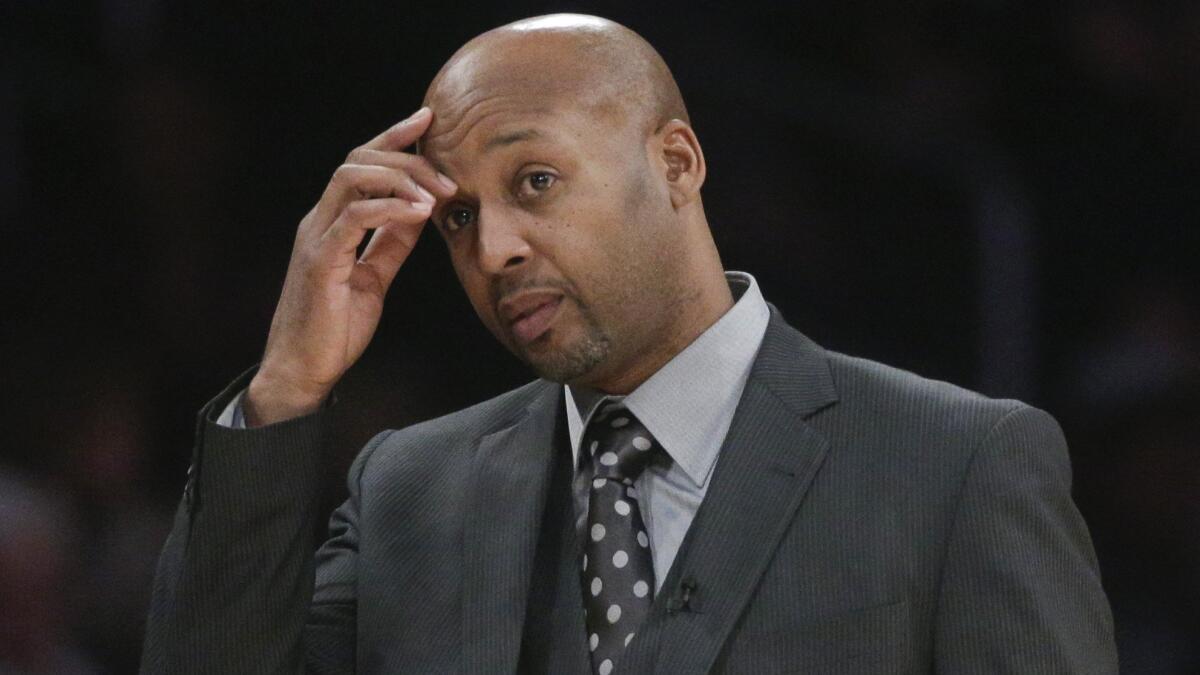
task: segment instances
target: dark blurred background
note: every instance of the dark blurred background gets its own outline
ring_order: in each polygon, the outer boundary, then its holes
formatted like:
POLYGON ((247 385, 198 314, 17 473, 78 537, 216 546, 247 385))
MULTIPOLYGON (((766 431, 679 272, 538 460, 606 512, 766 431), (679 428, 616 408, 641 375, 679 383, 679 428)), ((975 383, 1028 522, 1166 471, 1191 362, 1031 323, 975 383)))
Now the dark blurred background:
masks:
MULTIPOLYGON (((1124 673, 1200 673, 1200 189, 1200 2, 826 2, 784 8, 773 3, 405 3, 187 3, 106 1, 0 3, 0 352, 4 418, 0 462, 0 673, 126 673, 135 671, 153 568, 185 479, 196 409, 259 357, 296 227, 348 150, 417 108, 428 80, 458 45, 484 29, 524 16, 552 11, 591 11, 622 21, 657 45, 679 79, 710 166, 704 199, 728 268, 750 271, 787 318, 826 347, 874 358, 995 395, 1021 397, 1057 415, 1072 446, 1077 501, 1091 527, 1115 615, 1124 673)), ((429 230, 395 282, 375 343, 342 384, 337 441, 329 462, 329 506, 340 500, 344 471, 359 446, 378 430, 439 415, 522 383, 530 376, 481 327, 457 285, 441 241, 429 230)))

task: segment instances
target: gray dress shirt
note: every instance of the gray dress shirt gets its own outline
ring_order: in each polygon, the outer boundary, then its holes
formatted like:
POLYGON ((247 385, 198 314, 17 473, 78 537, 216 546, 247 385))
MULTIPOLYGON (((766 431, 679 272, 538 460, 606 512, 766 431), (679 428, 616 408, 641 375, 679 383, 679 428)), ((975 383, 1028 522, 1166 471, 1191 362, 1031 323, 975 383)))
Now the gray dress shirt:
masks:
MULTIPOLYGON (((668 457, 644 471, 633 486, 638 492, 652 552, 656 594, 667 575, 687 531, 705 495, 720 450, 768 324, 769 310, 753 276, 732 270, 725 275, 736 302, 733 307, 689 345, 631 393, 623 397, 606 396, 593 390, 564 386, 568 427, 576 469, 573 488, 579 533, 586 528, 591 462, 581 461, 579 449, 586 422, 603 400, 623 400, 625 405, 640 420, 665 450, 668 457)), ((235 429, 246 428, 242 406, 243 391, 226 406, 216 423, 235 429)))
POLYGON ((613 397, 582 388, 565 387, 568 428, 577 470, 573 487, 580 537, 586 527, 592 465, 578 451, 586 422, 602 401, 621 399, 667 452, 666 461, 648 467, 634 484, 650 541, 657 592, 668 573, 684 537, 704 497, 721 448, 769 321, 769 310, 753 277, 744 272, 725 272, 736 302, 732 308, 681 352, 626 397, 613 397))

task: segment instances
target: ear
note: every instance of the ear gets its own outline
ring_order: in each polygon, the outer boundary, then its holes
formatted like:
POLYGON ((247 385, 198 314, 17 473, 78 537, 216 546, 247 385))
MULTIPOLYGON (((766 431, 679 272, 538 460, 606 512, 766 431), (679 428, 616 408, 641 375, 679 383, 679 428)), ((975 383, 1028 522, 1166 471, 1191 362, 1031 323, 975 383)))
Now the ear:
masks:
POLYGON ((688 123, 678 119, 672 119, 660 128, 655 135, 658 158, 663 168, 673 207, 677 209, 697 199, 706 175, 706 166, 702 150, 693 130, 688 123))

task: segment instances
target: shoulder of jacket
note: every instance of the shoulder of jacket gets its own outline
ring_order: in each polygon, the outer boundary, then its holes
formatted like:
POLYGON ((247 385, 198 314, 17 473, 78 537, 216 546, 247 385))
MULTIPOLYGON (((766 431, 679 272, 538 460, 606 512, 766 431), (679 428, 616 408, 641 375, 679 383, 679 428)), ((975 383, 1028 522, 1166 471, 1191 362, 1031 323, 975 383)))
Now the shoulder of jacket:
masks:
POLYGON ((544 380, 535 380, 524 385, 463 409, 402 428, 385 431, 386 438, 382 439, 379 449, 406 445, 415 442, 423 444, 452 442, 482 437, 511 425, 540 397, 548 393, 550 389, 563 386, 544 380))
POLYGON ((879 419, 895 416, 918 418, 930 423, 931 428, 971 435, 985 433, 1007 416, 1018 410, 1030 408, 1025 402, 1009 398, 996 398, 944 381, 924 377, 913 372, 867 359, 825 350, 839 396, 840 407, 846 410, 870 415, 879 419))
POLYGON ((1023 403, 1014 399, 994 398, 949 382, 925 377, 914 372, 868 359, 825 350, 831 370, 839 389, 859 390, 866 395, 883 393, 892 397, 929 399, 949 405, 978 405, 999 410, 1011 410, 1023 403))

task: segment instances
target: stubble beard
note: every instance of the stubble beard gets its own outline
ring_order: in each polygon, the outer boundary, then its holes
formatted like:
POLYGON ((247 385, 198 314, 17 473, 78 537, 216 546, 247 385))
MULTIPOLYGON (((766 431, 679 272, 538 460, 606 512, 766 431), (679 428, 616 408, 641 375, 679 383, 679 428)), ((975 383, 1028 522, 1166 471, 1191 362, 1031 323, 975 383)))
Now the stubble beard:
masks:
POLYGON ((585 305, 576 302, 582 321, 583 335, 578 339, 558 350, 552 350, 536 354, 522 353, 521 357, 534 371, 541 378, 558 383, 566 384, 581 379, 606 360, 611 352, 611 339, 585 305))

